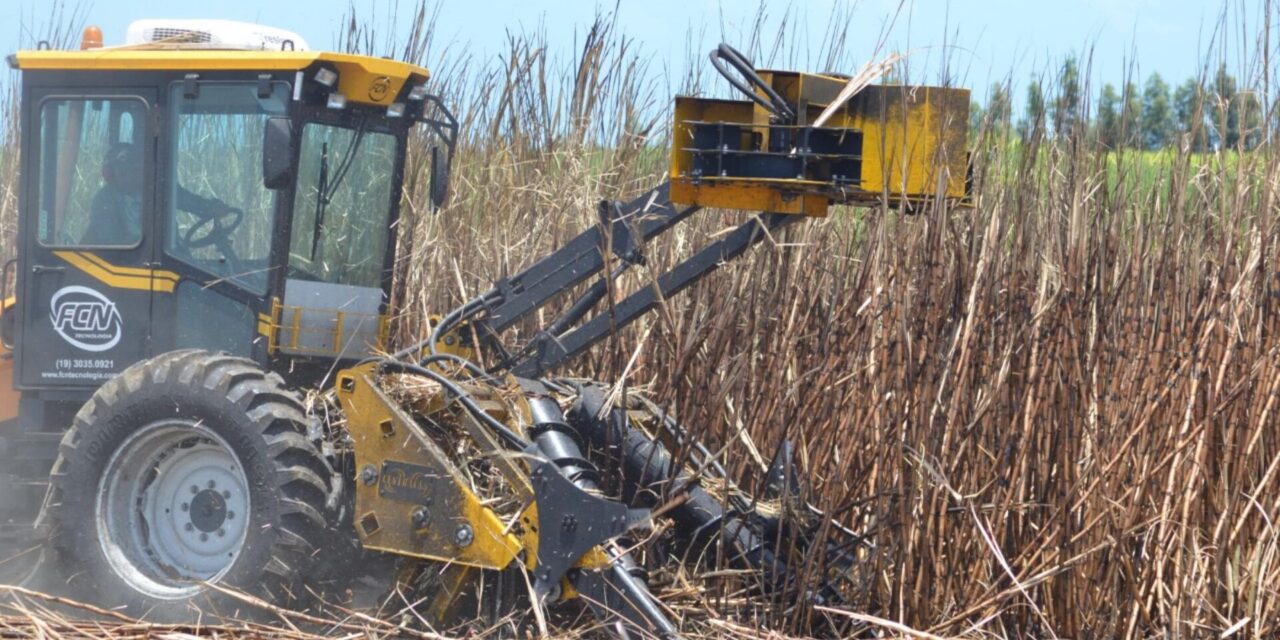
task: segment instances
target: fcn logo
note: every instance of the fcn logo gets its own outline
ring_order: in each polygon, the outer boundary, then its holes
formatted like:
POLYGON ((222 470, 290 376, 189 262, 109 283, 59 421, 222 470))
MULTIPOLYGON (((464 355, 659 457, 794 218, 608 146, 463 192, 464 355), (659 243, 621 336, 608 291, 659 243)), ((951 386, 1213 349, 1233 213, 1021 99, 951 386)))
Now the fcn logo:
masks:
POLYGON ((66 286, 54 293, 51 299, 51 321, 56 332, 72 345, 86 351, 99 352, 111 349, 119 342, 122 334, 122 319, 114 302, 95 290, 82 286, 66 286))

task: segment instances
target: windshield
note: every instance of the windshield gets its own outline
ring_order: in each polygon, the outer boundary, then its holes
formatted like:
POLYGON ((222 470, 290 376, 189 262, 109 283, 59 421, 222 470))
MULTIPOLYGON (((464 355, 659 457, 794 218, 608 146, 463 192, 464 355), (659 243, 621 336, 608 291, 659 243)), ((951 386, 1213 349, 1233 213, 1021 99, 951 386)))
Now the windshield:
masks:
POLYGON ((298 170, 298 186, 294 202, 289 264, 290 278, 366 287, 381 287, 388 241, 397 140, 394 135, 368 130, 362 126, 349 128, 309 122, 303 129, 298 170))

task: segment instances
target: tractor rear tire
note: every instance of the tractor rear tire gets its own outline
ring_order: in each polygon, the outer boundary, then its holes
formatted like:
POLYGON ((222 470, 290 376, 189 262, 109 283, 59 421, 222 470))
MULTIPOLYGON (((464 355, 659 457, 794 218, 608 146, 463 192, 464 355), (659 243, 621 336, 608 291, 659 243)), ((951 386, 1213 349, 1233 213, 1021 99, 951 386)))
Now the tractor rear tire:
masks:
POLYGON ((308 592, 304 585, 326 532, 335 473, 308 434, 308 419, 299 399, 275 373, 266 373, 250 360, 196 350, 171 352, 134 365, 103 385, 78 413, 59 447, 59 458, 53 468, 47 514, 55 557, 75 596, 153 622, 185 622, 199 618, 257 618, 253 606, 207 582, 287 607, 305 604, 308 592))

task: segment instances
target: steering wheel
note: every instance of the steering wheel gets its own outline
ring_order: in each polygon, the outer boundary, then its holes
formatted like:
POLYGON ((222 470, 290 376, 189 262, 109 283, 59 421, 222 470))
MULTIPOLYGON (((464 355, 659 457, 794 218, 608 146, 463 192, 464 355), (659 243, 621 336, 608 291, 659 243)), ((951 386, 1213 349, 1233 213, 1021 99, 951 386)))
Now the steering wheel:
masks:
POLYGON ((733 86, 752 100, 771 112, 782 122, 790 123, 795 121, 796 115, 791 105, 757 74, 752 64, 738 51, 727 43, 723 43, 710 53, 710 60, 714 68, 733 86), (767 98, 759 94, 756 89, 764 93, 767 98), (728 67, 733 67, 737 74, 733 73, 728 67))
POLYGON ((203 217, 196 223, 188 228, 183 236, 183 244, 191 249, 200 248, 216 244, 228 239, 230 235, 243 221, 244 213, 241 209, 229 207, 221 212, 207 217, 203 217), (207 231, 200 234, 196 233, 207 227, 207 231), (231 221, 225 221, 230 217, 231 221))

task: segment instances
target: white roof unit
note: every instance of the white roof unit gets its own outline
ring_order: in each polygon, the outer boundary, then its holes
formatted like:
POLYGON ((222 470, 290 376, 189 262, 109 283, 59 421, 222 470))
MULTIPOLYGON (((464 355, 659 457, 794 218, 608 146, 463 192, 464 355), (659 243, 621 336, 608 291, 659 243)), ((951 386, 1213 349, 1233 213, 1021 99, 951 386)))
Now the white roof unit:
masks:
POLYGON ((301 51, 309 49, 302 36, 290 31, 246 22, 210 19, 146 19, 135 21, 128 26, 126 37, 126 46, 190 49, 235 50, 289 50, 292 42, 292 49, 301 51))

